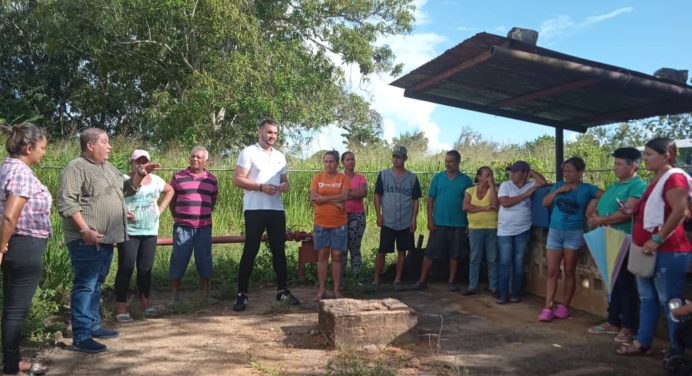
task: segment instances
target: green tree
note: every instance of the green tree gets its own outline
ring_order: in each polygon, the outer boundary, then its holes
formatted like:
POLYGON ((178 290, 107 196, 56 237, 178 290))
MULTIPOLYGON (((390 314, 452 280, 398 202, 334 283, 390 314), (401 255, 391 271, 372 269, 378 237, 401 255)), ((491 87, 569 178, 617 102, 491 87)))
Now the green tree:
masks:
POLYGON ((644 121, 643 124, 644 128, 648 131, 651 136, 663 136, 675 139, 681 139, 692 138, 692 114, 688 113, 686 114, 670 115, 666 115, 644 121))
POLYGON ((343 106, 338 108, 342 117, 348 119, 341 127, 344 131, 341 135, 345 139, 344 144, 350 149, 359 149, 383 143, 382 136, 382 116, 376 111, 369 108, 369 104, 361 97, 351 93, 343 106))
POLYGON ((144 137, 156 142, 206 143, 213 148, 226 148, 253 141, 258 120, 270 115, 288 130, 315 129, 327 124, 360 129, 371 120, 369 105, 344 89, 344 74, 336 60, 356 65, 365 76, 376 73, 400 73, 390 48, 377 43, 378 37, 409 32, 413 21, 411 0, 234 0, 16 0, 0 5, 0 92, 0 118, 11 119, 40 115, 53 134, 69 134, 88 126, 99 126, 117 134, 144 137))
POLYGON ((403 146, 407 148, 409 155, 413 152, 413 153, 422 154, 426 153, 428 149, 428 139, 422 131, 413 131, 409 132, 403 132, 398 136, 393 138, 392 144, 396 146, 403 146))

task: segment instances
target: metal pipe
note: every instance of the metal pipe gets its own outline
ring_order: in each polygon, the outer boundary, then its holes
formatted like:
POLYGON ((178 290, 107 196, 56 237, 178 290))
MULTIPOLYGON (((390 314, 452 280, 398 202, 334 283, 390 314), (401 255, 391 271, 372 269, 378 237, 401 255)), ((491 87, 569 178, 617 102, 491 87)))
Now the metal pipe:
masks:
POLYGON ((659 81, 654 78, 648 78, 634 75, 628 70, 620 70, 616 71, 572 61, 568 61, 525 51, 513 49, 497 45, 491 47, 491 54, 494 58, 522 60, 541 65, 547 68, 561 69, 582 74, 586 76, 605 80, 622 84, 623 86, 634 85, 651 89, 655 89, 670 94, 692 97, 692 88, 659 81))
POLYGON ((562 180, 563 176, 562 169, 562 165, 564 161, 564 130, 560 127, 555 127, 555 151, 556 161, 555 159, 556 165, 556 182, 562 180))
MULTIPOLYGON (((212 236, 212 244, 223 244, 240 243, 244 243, 246 238, 243 234, 238 236, 212 236)), ((294 232, 286 232, 286 240, 289 241, 296 241, 296 242, 305 240, 312 239, 312 232, 308 233, 300 231, 294 232)), ((173 238, 158 238, 157 243, 158 246, 173 246, 173 238)), ((262 236, 262 241, 266 241, 268 238, 266 234, 262 236)))

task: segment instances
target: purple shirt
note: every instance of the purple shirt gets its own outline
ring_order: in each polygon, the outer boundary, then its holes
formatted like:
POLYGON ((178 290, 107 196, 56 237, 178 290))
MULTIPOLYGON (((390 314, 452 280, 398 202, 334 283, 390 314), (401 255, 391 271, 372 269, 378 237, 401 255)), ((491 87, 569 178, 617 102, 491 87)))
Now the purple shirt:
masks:
POLYGON ((25 198, 27 201, 20 214, 15 230, 15 234, 35 237, 38 238, 48 238, 52 232, 50 218, 50 211, 52 202, 52 198, 47 188, 39 180, 30 168, 24 163, 17 159, 9 157, 5 159, 0 172, 0 183, 2 187, 0 194, 0 211, 4 213, 7 198, 10 194, 25 198))
POLYGON ((188 168, 175 174, 170 184, 175 191, 174 211, 173 215, 175 223, 194 228, 200 228, 212 225, 212 210, 218 194, 218 185, 217 178, 212 174, 206 171, 196 175, 192 174, 188 168))

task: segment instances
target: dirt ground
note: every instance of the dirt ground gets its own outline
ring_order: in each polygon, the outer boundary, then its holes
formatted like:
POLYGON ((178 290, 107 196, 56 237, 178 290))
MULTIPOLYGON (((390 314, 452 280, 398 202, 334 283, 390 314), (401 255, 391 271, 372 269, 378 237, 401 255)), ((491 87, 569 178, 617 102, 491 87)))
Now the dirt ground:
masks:
MULTIPOLYGON (((655 356, 633 359, 615 355, 617 345, 612 336, 586 334, 586 328, 601 321, 597 317, 574 311, 572 319, 543 323, 536 322, 536 318, 542 303, 537 297, 528 297, 521 303, 498 306, 488 293, 467 297, 446 290, 446 284, 431 284, 428 290, 420 292, 394 292, 387 288, 362 298, 395 297, 414 308, 419 316, 419 342, 378 348, 373 346, 362 349, 330 349, 317 330, 317 304, 311 301, 315 288, 293 288, 293 293, 304 301, 303 305, 288 308, 275 305, 273 289, 251 292, 249 309, 240 313, 232 312, 230 300, 215 306, 203 307, 193 313, 167 314, 155 319, 140 319, 130 324, 113 324, 122 334, 117 338, 103 341, 110 347, 106 353, 88 355, 70 351, 71 338, 39 354, 50 363, 50 375, 352 375, 362 374, 378 365, 392 369, 398 375, 664 375, 661 367, 663 342, 657 338, 655 356), (346 368, 357 370, 347 374, 346 368)), ((166 295, 159 292, 155 305, 164 306, 166 295)))

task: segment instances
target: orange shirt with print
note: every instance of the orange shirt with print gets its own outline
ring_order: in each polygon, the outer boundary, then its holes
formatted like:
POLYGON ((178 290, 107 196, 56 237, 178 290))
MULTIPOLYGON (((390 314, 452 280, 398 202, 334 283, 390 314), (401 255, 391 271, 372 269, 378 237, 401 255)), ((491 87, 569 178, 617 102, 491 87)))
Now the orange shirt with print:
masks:
MULTIPOLYGON (((321 227, 328 228, 335 228, 347 224, 347 213, 345 209, 345 201, 340 208, 337 204, 330 202, 320 204, 314 203, 314 224, 321 227)), ((322 172, 315 175, 310 186, 309 190, 323 196, 332 196, 340 194, 344 188, 350 190, 350 181, 348 177, 341 173, 336 173, 334 177, 329 177, 326 173, 322 172)))

